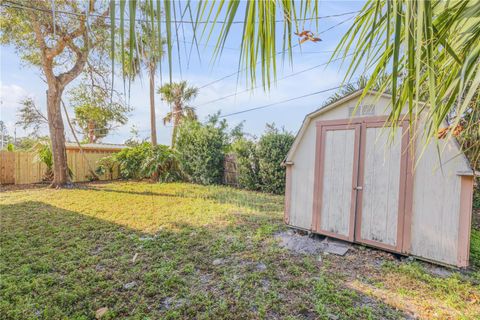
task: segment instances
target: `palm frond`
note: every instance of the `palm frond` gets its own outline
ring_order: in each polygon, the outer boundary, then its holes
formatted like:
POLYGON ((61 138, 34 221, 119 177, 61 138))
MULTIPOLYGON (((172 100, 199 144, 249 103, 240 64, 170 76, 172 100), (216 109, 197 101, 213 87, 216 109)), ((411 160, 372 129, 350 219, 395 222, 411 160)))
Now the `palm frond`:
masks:
POLYGON ((476 0, 454 1, 418 1, 398 0, 394 2, 387 0, 374 1, 369 0, 358 15, 353 24, 341 40, 332 58, 351 56, 344 82, 349 82, 352 77, 359 72, 370 75, 364 87, 363 97, 367 91, 375 87, 380 93, 390 90, 392 95, 392 110, 390 118, 397 120, 404 116, 404 106, 408 106, 407 113, 411 120, 416 119, 420 110, 418 102, 423 100, 429 103, 424 110, 426 122, 426 136, 430 139, 436 134, 448 116, 453 114, 451 119, 454 129, 473 106, 479 108, 478 95, 473 94, 480 90, 480 2, 476 0), (382 79, 383 83, 379 88, 378 83, 383 74, 388 76, 382 79), (374 49, 380 45, 382 49, 374 49), (359 66, 365 66, 362 71, 359 66))
MULTIPOLYGON (((244 70, 247 78, 254 85, 259 69, 262 83, 266 87, 270 87, 272 79, 276 79, 277 53, 278 37, 281 41, 283 57, 288 57, 292 62, 292 34, 304 31, 305 22, 311 19, 319 13, 318 0, 304 0, 298 4, 290 0, 282 0, 250 1, 243 3, 237 0, 221 1, 199 1, 197 6, 191 5, 191 0, 177 3, 169 0, 157 1, 155 7, 152 0, 133 0, 128 2, 128 7, 126 0, 110 0, 111 12, 116 10, 116 2, 119 1, 120 7, 118 14, 120 18, 120 28, 112 27, 111 31, 116 34, 112 39, 112 49, 115 42, 114 38, 118 35, 122 39, 129 33, 128 55, 121 51, 121 61, 128 59, 131 63, 136 55, 142 54, 135 46, 135 40, 141 33, 135 26, 135 18, 138 13, 153 32, 147 36, 151 43, 154 39, 161 39, 165 30, 166 52, 170 79, 172 83, 173 48, 175 42, 178 53, 179 67, 181 67, 182 61, 178 31, 180 27, 183 34, 192 34, 193 43, 214 41, 215 45, 212 59, 216 60, 220 56, 227 41, 232 34, 231 29, 241 21, 243 25, 238 66, 239 70, 244 70), (182 21, 177 20, 177 10, 186 12, 184 7, 188 9, 192 22, 188 24, 191 28, 190 32, 186 32, 182 21), (125 22, 126 16, 130 20, 126 30, 125 22), (211 35, 216 34, 216 41, 211 35), (140 14, 143 9, 146 14, 140 14), (284 30, 279 34, 278 30, 284 30), (220 25, 220 30, 216 29, 220 25)), ((120 45, 123 49, 126 43, 122 40, 120 45)), ((112 17, 116 17, 116 13, 111 13, 112 17)), ((116 19, 111 20, 116 24, 116 19)), ((316 25, 318 29, 318 19, 316 25)))
POLYGON ((165 125, 172 122, 173 118, 173 112, 168 112, 164 118, 163 117, 163 121, 164 125, 165 125))

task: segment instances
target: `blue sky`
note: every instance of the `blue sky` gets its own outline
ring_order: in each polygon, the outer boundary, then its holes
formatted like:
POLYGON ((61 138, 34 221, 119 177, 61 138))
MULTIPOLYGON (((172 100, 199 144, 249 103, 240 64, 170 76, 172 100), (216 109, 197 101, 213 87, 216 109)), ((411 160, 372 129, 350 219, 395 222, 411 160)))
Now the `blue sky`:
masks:
MULTIPOLYGON (((338 42, 354 19, 350 20, 320 35, 322 42, 308 42, 294 49, 293 63, 278 61, 278 82, 267 92, 262 87, 213 103, 205 103, 233 93, 243 91, 252 86, 245 79, 245 75, 241 72, 238 83, 236 75, 207 86, 211 82, 230 74, 238 70, 239 46, 241 39, 241 26, 233 29, 222 55, 215 63, 211 62, 213 40, 208 45, 200 47, 201 55, 192 54, 189 62, 182 46, 180 55, 182 67, 181 73, 177 62, 174 66, 173 81, 187 80, 190 84, 201 88, 198 96, 192 104, 196 107, 199 118, 203 120, 210 114, 220 110, 223 115, 288 99, 337 86, 343 81, 344 71, 337 62, 291 77, 291 74, 319 65, 327 61, 338 42)), ((13 135, 15 129, 18 138, 27 134, 19 126, 15 128, 16 114, 19 107, 18 101, 25 97, 32 97, 41 109, 45 111, 45 95, 46 85, 41 78, 41 71, 27 65, 18 58, 13 48, 9 46, 1 46, 0 55, 0 88, 1 104, 0 117, 7 125, 9 134, 13 135)), ((294 133, 298 130, 305 115, 318 108, 333 91, 277 105, 263 109, 231 116, 226 118, 232 127, 243 120, 245 132, 258 136, 264 131, 266 123, 275 122, 276 125, 294 133)), ((130 129, 133 125, 138 129, 141 138, 149 138, 149 112, 148 79, 144 76, 142 81, 137 81, 132 84, 130 95, 130 104, 134 109, 130 114, 128 123, 110 133, 102 142, 121 143, 130 136, 130 129)), ((320 1, 319 15, 324 16, 359 10, 363 6, 363 1, 320 1)), ((163 125, 162 119, 169 108, 156 94, 157 118, 157 134, 159 143, 170 143, 171 127, 163 125)), ((311 31, 321 32, 353 16, 353 15, 321 19, 317 30, 311 25, 311 31)), ((163 73, 164 80, 169 77, 166 69, 163 73)), ((71 139, 67 125, 66 127, 67 138, 71 139)), ((174 52, 174 60, 178 61, 177 56, 178 52, 174 52)), ((115 81, 121 84, 121 77, 115 81)))

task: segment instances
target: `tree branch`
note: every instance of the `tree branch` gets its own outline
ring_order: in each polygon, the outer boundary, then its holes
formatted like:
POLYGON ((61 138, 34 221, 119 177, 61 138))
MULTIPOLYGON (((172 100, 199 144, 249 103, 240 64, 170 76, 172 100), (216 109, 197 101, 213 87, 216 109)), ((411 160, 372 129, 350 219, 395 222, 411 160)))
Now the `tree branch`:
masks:
POLYGON ((99 177, 92 168, 84 152, 84 150, 79 141, 77 137, 73 126, 71 122, 65 105, 62 99, 61 98, 61 103, 63 107, 66 118, 72 133, 74 137, 80 150, 85 162, 86 162, 90 172, 93 175, 98 179, 100 179, 99 177))
MULTIPOLYGON (((86 27, 85 20, 82 20, 80 27, 70 34, 66 40, 66 45, 76 54, 77 60, 74 66, 68 71, 62 74, 57 77, 63 87, 64 87, 79 75, 84 69, 85 65, 87 61, 90 48, 88 44, 89 40, 86 27), (83 38, 84 48, 80 48, 74 44, 73 40, 81 35, 83 38)), ((106 10, 91 26, 96 26, 104 21, 110 11, 106 10)))
MULTIPOLYGON (((82 72, 87 61, 88 55, 88 49, 85 50, 85 52, 83 51, 74 44, 72 40, 67 42, 67 46, 76 54, 77 59, 73 67, 68 71, 57 76, 57 78, 60 82, 63 88, 74 79, 82 72)), ((86 37, 84 35, 84 40, 86 37)))
POLYGON ((38 44, 40 48, 44 73, 47 78, 47 82, 49 79, 53 79, 55 76, 53 72, 53 69, 52 60, 47 58, 47 53, 48 47, 45 42, 43 33, 42 33, 39 22, 38 21, 36 16, 32 14, 31 16, 32 18, 32 24, 35 35, 35 39, 38 44))

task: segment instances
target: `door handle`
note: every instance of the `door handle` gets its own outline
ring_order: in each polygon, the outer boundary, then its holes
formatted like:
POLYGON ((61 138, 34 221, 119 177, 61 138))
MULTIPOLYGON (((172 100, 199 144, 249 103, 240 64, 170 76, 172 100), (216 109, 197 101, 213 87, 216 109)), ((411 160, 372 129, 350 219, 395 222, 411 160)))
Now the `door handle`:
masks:
POLYGON ((353 187, 354 190, 363 190, 363 187, 361 186, 356 186, 358 187, 353 187))

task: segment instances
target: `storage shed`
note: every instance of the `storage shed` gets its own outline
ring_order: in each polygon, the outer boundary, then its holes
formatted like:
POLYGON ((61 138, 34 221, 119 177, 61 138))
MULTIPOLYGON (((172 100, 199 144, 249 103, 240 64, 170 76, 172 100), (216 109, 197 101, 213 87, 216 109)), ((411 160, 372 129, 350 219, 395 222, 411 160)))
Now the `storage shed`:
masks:
POLYGON ((387 116, 390 112, 390 95, 369 92, 363 99, 360 105, 356 107, 362 91, 358 91, 307 115, 285 160, 286 172, 285 222, 292 227, 348 241, 362 244, 443 264, 467 267, 469 255, 474 173, 455 139, 432 140, 425 146, 421 116, 414 136, 407 120, 402 121, 392 137, 392 130, 387 121, 387 116), (412 135, 414 143, 410 143, 412 135))

